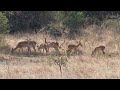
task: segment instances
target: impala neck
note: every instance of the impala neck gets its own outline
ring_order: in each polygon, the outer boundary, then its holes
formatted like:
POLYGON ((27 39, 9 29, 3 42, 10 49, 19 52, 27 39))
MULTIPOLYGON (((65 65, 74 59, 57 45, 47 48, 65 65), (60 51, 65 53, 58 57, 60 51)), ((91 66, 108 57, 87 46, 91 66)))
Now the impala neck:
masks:
POLYGON ((13 51, 15 51, 18 47, 17 45, 14 49, 13 47, 13 51))
POLYGON ((77 47, 81 45, 82 46, 80 42, 77 46, 77 47))

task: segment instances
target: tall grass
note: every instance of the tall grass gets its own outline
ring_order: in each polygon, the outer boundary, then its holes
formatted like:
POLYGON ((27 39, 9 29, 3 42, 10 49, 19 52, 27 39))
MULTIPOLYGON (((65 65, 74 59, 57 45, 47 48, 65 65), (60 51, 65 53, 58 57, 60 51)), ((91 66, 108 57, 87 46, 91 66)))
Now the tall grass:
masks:
MULTIPOLYGON (((0 61, 0 78, 15 78, 22 79, 20 78, 31 79, 29 78, 36 79, 44 79, 42 78, 49 79, 53 78, 56 79, 91 79, 89 78, 96 79, 109 79, 120 78, 120 59, 119 61, 120 55, 119 57, 120 49, 120 36, 118 30, 119 26, 115 26, 117 22, 110 21, 106 21, 99 27, 95 25, 88 26, 88 27, 83 29, 79 37, 78 37, 74 40, 70 40, 67 38, 65 38, 65 43, 61 46, 63 50, 59 50, 64 54, 60 56, 54 56, 55 52, 54 49, 50 49, 50 53, 48 55, 40 54, 37 50, 37 56, 27 57, 23 54, 20 58, 20 56, 15 54, 13 56, 10 52, 9 54, 3 53, 0 54, 0 59, 3 61, 0 61), (81 55, 72 55, 69 57, 67 57, 64 51, 65 50, 66 50, 68 45, 71 44, 76 44, 77 46, 77 41, 81 41, 82 45, 83 43, 83 48, 79 47, 83 54, 81 55), (105 48, 106 55, 102 56, 98 55, 98 57, 91 57, 91 54, 95 47, 101 46, 99 45, 103 45, 107 48, 105 48), (113 27, 110 23, 114 23, 113 27)), ((23 40, 26 40, 26 38, 32 38, 30 39, 36 41, 38 45, 45 42, 44 41, 44 37, 46 37, 47 41, 51 42, 56 41, 56 40, 49 36, 43 36, 43 35, 39 33, 37 34, 32 34, 34 35, 26 34, 22 34, 10 35, 4 36, 4 41, 4 43, 8 43, 5 45, 9 46, 9 50, 7 49, 8 50, 3 49, 7 52, 9 52, 11 48, 16 47, 17 43, 23 40)), ((57 40, 60 44, 64 42, 64 37, 62 37, 57 40)), ((2 47, 0 47, 0 48, 4 48, 2 47)))

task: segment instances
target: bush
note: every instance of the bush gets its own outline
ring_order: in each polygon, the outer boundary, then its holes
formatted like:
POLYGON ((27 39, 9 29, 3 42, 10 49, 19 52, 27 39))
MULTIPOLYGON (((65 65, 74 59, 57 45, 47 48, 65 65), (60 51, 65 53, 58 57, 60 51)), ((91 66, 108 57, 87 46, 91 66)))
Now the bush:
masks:
POLYGON ((9 33, 10 28, 8 22, 9 22, 6 16, 1 12, 0 13, 0 34, 4 34, 9 33))
POLYGON ((74 11, 73 13, 73 11, 69 13, 67 18, 65 18, 63 23, 65 23, 63 24, 72 29, 76 29, 84 25, 85 19, 85 14, 82 12, 78 12, 74 11))

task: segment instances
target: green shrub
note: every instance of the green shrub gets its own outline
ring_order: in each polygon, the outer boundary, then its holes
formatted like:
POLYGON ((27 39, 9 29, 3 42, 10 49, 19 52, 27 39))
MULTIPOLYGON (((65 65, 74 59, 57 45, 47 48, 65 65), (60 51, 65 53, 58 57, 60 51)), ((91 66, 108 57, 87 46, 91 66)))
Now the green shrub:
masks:
POLYGON ((79 11, 79 12, 74 11, 75 12, 71 11, 73 12, 70 12, 66 18, 65 18, 63 23, 65 23, 63 24, 70 28, 73 29, 71 28, 76 29, 82 26, 83 24, 84 26, 85 18, 85 14, 84 13, 79 11))
POLYGON ((10 28, 8 23, 9 21, 5 15, 1 12, 0 13, 0 34, 4 34, 9 33, 10 28))

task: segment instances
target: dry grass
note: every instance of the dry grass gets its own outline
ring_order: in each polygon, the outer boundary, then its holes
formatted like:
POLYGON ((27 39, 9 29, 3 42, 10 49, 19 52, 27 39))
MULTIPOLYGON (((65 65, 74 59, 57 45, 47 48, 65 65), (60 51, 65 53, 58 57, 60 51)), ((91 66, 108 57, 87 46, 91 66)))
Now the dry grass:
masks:
MULTIPOLYGON (((110 28, 103 28, 101 29, 96 26, 91 26, 83 30, 83 36, 78 37, 76 40, 68 40, 66 38, 66 42, 62 45, 62 48, 66 50, 68 45, 71 44, 77 44, 77 42, 75 41, 81 41, 82 45, 83 43, 83 48, 78 48, 84 53, 81 55, 72 55, 69 57, 67 57, 64 51, 65 50, 60 50, 63 54, 62 56, 55 56, 54 53, 55 53, 53 49, 52 48, 49 55, 45 55, 40 53, 31 55, 32 56, 28 57, 27 54, 19 54, 16 50, 16 54, 12 55, 10 51, 11 48, 16 46, 18 42, 24 40, 29 37, 39 43, 38 44, 38 45, 44 42, 44 38, 41 34, 35 35, 28 35, 30 34, 21 35, 19 34, 15 36, 5 36, 5 42, 9 45, 9 49, 4 50, 4 52, 10 52, 8 53, 1 53, 0 56, 0 78, 5 78, 5 79, 9 78, 16 79, 115 79, 119 78, 120 80, 120 62, 119 58, 120 58, 119 54, 120 50, 120 36, 114 32, 116 31, 110 28), (91 54, 95 47, 100 46, 98 45, 103 45, 107 48, 105 49, 106 55, 104 56, 99 55, 96 57, 91 57, 91 54), (61 57, 66 60, 65 65, 61 65, 62 72, 62 76, 61 74, 59 65, 55 64, 54 59, 59 60, 60 57, 61 57), (110 54, 111 56, 108 55, 110 54)), ((45 37, 47 37, 47 41, 56 41, 48 36, 45 37)), ((64 40, 65 39, 61 38, 57 40, 61 44, 64 40)))

